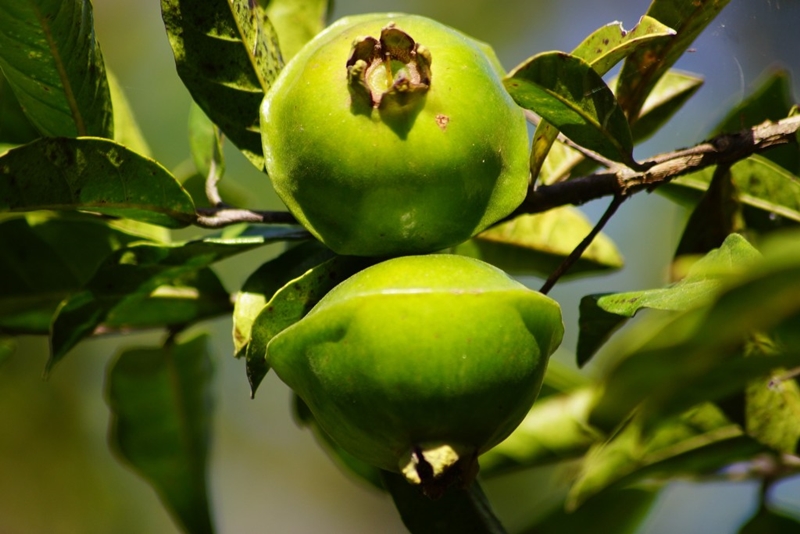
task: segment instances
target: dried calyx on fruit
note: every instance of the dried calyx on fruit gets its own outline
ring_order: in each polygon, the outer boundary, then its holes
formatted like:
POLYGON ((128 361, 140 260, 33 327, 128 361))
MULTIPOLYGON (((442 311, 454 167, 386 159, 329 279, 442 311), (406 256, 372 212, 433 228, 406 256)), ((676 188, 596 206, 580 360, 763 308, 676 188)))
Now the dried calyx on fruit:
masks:
POLYGON ((503 87, 491 49, 451 28, 422 17, 399 14, 370 14, 342 19, 319 34, 287 64, 267 94, 261 108, 261 126, 266 169, 279 196, 300 222, 315 236, 339 254, 377 256, 433 252, 460 243, 511 213, 522 201, 528 188, 528 135, 524 115, 503 87))

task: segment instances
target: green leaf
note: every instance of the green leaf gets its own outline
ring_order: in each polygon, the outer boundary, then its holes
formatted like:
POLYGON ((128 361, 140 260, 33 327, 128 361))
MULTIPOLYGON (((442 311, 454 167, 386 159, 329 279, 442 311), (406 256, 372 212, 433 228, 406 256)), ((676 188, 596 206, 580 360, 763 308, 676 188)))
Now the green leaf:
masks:
POLYGON ((192 223, 196 217, 192 200, 168 171, 155 161, 137 154, 110 140, 95 138, 44 138, 11 150, 0 157, 0 211, 71 210, 83 210, 132 219, 171 228, 182 228, 192 223))
POLYGON ((133 329, 175 327, 182 327, 200 321, 232 312, 231 297, 215 273, 209 267, 187 273, 166 284, 160 286, 148 294, 135 294, 124 300, 111 310, 103 322, 102 328, 111 331, 133 329))
MULTIPOLYGON (((456 248, 456 253, 477 258, 495 265, 512 274, 538 274, 546 277, 555 270, 592 229, 592 225, 578 209, 571 207, 560 207, 540 214, 520 216, 484 231, 456 248)), ((620 269, 623 265, 623 260, 613 241, 604 234, 599 234, 572 268, 568 274, 573 274, 620 269)))
POLYGON ((658 81, 674 64, 696 38, 731 0, 653 0, 646 14, 676 31, 676 35, 658 38, 639 48, 626 58, 619 76, 616 93, 620 106, 633 125, 639 116, 643 105, 658 81))
POLYGON ((525 418, 509 437, 480 457, 481 475, 491 476, 507 470, 531 467, 581 457, 601 436, 586 423, 593 401, 594 391, 588 387, 563 395, 553 395, 537 400, 525 418))
POLYGON ((626 31, 620 22, 613 22, 602 27, 592 33, 572 51, 572 55, 583 59, 593 67, 596 72, 602 76, 606 74, 609 70, 639 47, 659 37, 675 35, 675 31, 649 16, 643 16, 632 30, 626 31))
POLYGON ((189 116, 189 142, 193 161, 199 174, 207 178, 213 165, 214 172, 218 179, 224 175, 225 165, 222 149, 222 138, 221 133, 195 102, 191 104, 189 116))
POLYGON ((492 511, 491 506, 477 481, 472 483, 468 489, 452 487, 440 498, 434 500, 425 496, 415 487, 411 485, 400 475, 382 471, 384 485, 390 493, 406 528, 413 534, 459 533, 466 534, 505 534, 506 531, 492 511))
POLYGON ((679 476, 698 476, 716 472, 734 462, 750 458, 769 449, 742 434, 738 426, 727 421, 713 405, 705 404, 669 421, 665 421, 649 432, 643 432, 638 419, 633 421, 608 441, 594 446, 587 454, 567 500, 567 509, 575 509, 591 498, 600 498, 604 492, 626 487, 645 479, 651 483, 661 480, 669 480, 679 476))
MULTIPOLYGON (((764 214, 770 219, 785 219, 794 223, 800 222, 800 179, 783 168, 761 156, 755 155, 734 164, 731 168, 734 184, 739 192, 739 199, 745 208, 750 207, 764 214)), ((676 195, 680 198, 687 199, 687 193, 708 190, 715 169, 711 168, 677 178, 664 187, 659 187, 669 196, 676 195)), ((745 209, 744 213, 746 221, 750 226, 752 217, 745 209)))
POLYGON ((269 243, 294 238, 297 233, 296 229, 272 228, 268 230, 260 230, 261 236, 208 237, 180 244, 161 245, 149 244, 135 244, 118 250, 105 260, 85 286, 83 291, 72 296, 61 305, 51 327, 51 355, 46 367, 46 374, 78 343, 93 333, 117 306, 141 299, 143 295, 152 295, 159 287, 172 284, 193 272, 203 269, 215 262, 269 243))
POLYGON ((207 348, 207 337, 202 335, 180 343, 167 343, 164 347, 129 349, 120 354, 109 369, 107 380, 107 400, 111 414, 109 440, 111 448, 120 458, 153 487, 182 530, 194 534, 213 533, 207 486, 208 454, 210 440, 212 408, 211 380, 213 371, 207 348))
POLYGON ((289 282, 301 276, 310 269, 330 259, 334 256, 333 252, 315 239, 298 245, 289 249, 279 256, 265 263, 248 277, 237 296, 233 316, 233 332, 234 354, 238 357, 244 356, 244 351, 251 338, 251 330, 257 316, 275 293, 289 282))
POLYGON ((665 288, 619 293, 588 295, 581 300, 579 324, 580 328, 577 351, 578 365, 584 366, 600 347, 627 319, 632 317, 639 311, 646 308, 670 311, 682 311, 698 307, 708 303, 721 288, 724 278, 732 273, 741 272, 759 259, 760 255, 743 237, 737 234, 730 234, 719 249, 712 251, 695 263, 685 277, 677 283, 665 288))
POLYGON ((545 52, 531 58, 511 71, 504 80, 504 85, 517 103, 523 108, 533 110, 575 142, 612 160, 623 162, 635 168, 639 167, 632 157, 633 142, 627 120, 619 107, 613 94, 590 64, 580 58, 561 52, 545 52))
POLYGON ((146 239, 141 234, 113 227, 98 217, 76 214, 65 217, 56 217, 52 214, 32 214, 25 218, 17 217, 0 222, 0 293, 0 331, 16 334, 47 334, 54 314, 59 303, 70 294, 80 291, 106 257, 119 248, 146 239))
MULTIPOLYGON (((14 145, 25 144, 39 137, 40 134, 27 118, 12 90, 7 80, 0 69, 0 143, 5 144, 14 145)), ((0 147, 0 154, 3 152, 0 147)))
POLYGON ((758 512, 743 525, 739 531, 739 534, 794 534, 800 530, 800 522, 795 518, 780 514, 761 506, 758 512))
MULTIPOLYGON (((631 31, 625 31, 619 22, 612 23, 602 27, 592 33, 572 51, 572 55, 584 60, 601 76, 605 75, 611 68, 638 47, 659 36, 670 35, 675 33, 654 19, 645 16, 641 18, 638 24, 631 31)), ((535 130, 531 154, 531 170, 534 183, 539 175, 545 160, 558 134, 558 129, 543 118, 535 130)))
POLYGON ((676 258, 685 255, 696 255, 703 254, 722 245, 726 238, 734 232, 743 230, 744 223, 741 216, 741 206, 729 166, 716 166, 711 182, 708 188, 692 212, 686 225, 675 253, 676 258))
POLYGON ((143 156, 151 157, 151 151, 137 123, 128 100, 117 78, 111 71, 107 71, 108 80, 113 106, 114 134, 114 141, 143 156))
MULTIPOLYGON (((778 69, 771 72, 760 80, 755 90, 746 98, 736 105, 712 132, 712 136, 728 133, 736 133, 747 128, 751 128, 768 120, 775 121, 788 117, 794 103, 790 73, 784 69, 778 69)), ((800 174, 800 151, 796 145, 777 146, 764 153, 764 157, 779 165, 791 173, 800 174)))
POLYGON ((657 82, 645 101, 638 118, 632 126, 632 135, 635 143, 639 143, 649 138, 661 128, 683 105, 687 100, 697 92, 704 82, 702 78, 670 68, 657 82))
POLYGON ((264 161, 261 143, 259 110, 262 99, 283 66, 276 32, 259 3, 247 0, 161 0, 162 15, 175 58, 178 73, 195 101, 206 114, 245 155, 259 169, 263 169, 264 161))
POLYGON ((6 3, 0 14, 0 65, 18 100, 30 120, 44 136, 88 136, 113 138, 113 121, 111 100, 101 51, 95 38, 92 6, 89 0, 20 0, 6 3))
POLYGON ((290 281, 274 293, 258 314, 252 324, 250 341, 246 348, 246 370, 252 397, 269 369, 267 346, 270 340, 283 330, 303 318, 321 298, 337 285, 357 272, 375 263, 377 259, 348 256, 337 256, 310 269, 300 276, 290 281))
POLYGON ((260 0, 266 3, 265 10, 276 31, 279 38, 280 48, 284 61, 288 62, 303 46, 325 27, 331 0, 260 0))

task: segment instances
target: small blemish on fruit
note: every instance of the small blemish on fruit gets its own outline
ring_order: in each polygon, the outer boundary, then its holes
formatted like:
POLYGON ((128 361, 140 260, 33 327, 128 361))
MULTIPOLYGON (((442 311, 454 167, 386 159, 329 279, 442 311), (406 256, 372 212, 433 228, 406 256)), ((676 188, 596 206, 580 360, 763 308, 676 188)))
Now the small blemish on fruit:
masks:
POLYGON ((435 119, 437 124, 442 131, 445 131, 450 120, 449 116, 442 114, 437 114, 435 119))

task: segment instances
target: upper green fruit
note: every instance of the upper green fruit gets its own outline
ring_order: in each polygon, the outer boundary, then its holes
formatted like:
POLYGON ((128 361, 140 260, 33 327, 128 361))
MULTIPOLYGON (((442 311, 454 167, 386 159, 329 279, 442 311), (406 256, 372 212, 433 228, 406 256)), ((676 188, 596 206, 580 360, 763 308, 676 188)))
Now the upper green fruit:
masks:
POLYGON ((354 456, 383 470, 402 471, 410 481, 430 485, 458 464, 456 475, 469 479, 475 457, 506 438, 526 415, 539 391, 548 358, 561 342, 563 330, 559 304, 540 293, 528 289, 489 264, 454 254, 399 257, 365 269, 334 288, 302 320, 277 335, 268 346, 268 361, 280 378, 306 402, 321 428, 340 446, 354 456))
POLYGON ((450 28, 423 17, 399 14, 369 14, 341 19, 316 36, 287 64, 266 96, 261 108, 261 127, 267 171, 278 194, 301 223, 334 251, 348 255, 392 255, 435 251, 459 243, 509 214, 525 197, 528 181, 528 135, 523 113, 505 91, 486 46, 450 28))

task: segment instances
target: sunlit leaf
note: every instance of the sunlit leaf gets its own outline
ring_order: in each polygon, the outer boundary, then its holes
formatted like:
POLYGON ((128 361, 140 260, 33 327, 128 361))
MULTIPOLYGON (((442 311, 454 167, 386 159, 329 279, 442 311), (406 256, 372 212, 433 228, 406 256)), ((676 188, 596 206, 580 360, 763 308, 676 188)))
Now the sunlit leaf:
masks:
POLYGON ((110 140, 95 138, 62 138, 43 138, 10 151, 0 157, 0 211, 71 210, 83 210, 132 219, 172 228, 184 227, 193 222, 196 217, 192 200, 168 171, 155 161, 140 155, 110 140))
POLYGON ((743 237, 737 234, 731 234, 719 249, 712 251, 695 263, 685 277, 678 282, 666 288, 620 293, 588 295, 581 300, 579 325, 580 329, 577 352, 578 364, 583 366, 615 330, 639 311, 646 308, 671 311, 681 311, 695 308, 709 302, 718 291, 725 277, 733 273, 742 271, 759 259, 760 255, 743 237))
POLYGON ((632 166, 637 166, 632 157, 633 142, 627 121, 613 94, 599 75, 586 61, 562 52, 544 52, 533 57, 510 72, 504 80, 504 84, 516 102, 523 108, 532 110, 557 128, 573 141, 612 160, 623 162, 632 166))
POLYGON ((288 62, 303 46, 325 27, 329 6, 332 0, 266 0, 265 10, 276 31, 279 38, 281 52, 284 60, 288 62))
POLYGON ((646 99, 637 120, 632 126, 632 135, 635 143, 639 143, 647 139, 659 130, 684 104, 687 100, 697 92, 704 82, 702 78, 692 74, 682 72, 671 68, 660 78, 646 99))
POLYGON ((587 424, 588 416, 592 403, 594 392, 590 389, 583 389, 564 395, 553 395, 537 400, 523 421, 508 438, 480 457, 481 475, 489 476, 510 469, 540 465, 572 458, 580 458, 601 436, 587 424))
POLYGON ((51 354, 46 367, 46 373, 79 342, 93 333, 95 329, 105 321, 114 308, 132 300, 139 300, 144 295, 150 295, 159 288, 228 257, 272 242, 295 238, 297 230, 293 228, 272 228, 268 230, 261 230, 262 236, 221 238, 212 236, 184 243, 164 245, 146 244, 134 244, 116 251, 103 262, 81 292, 72 296, 61 305, 51 327, 51 354))
POLYGON ((22 0, 5 3, 0 13, 0 65, 26 115, 44 136, 88 136, 113 138, 113 121, 111 100, 101 51, 95 38, 92 6, 89 0, 22 0))
POLYGON ((314 267, 277 290, 257 315, 251 327, 251 338, 246 348, 246 369, 252 397, 269 369, 267 345, 273 337, 305 316, 321 298, 335 286, 350 276, 376 262, 376 259, 344 256, 337 256, 314 267))
POLYGON ((440 498, 431 499, 422 494, 417 488, 411 485, 400 475, 395 473, 383 472, 383 483, 391 495, 406 528, 412 533, 450 533, 457 532, 467 534, 506 534, 506 531, 494 514, 482 489, 477 481, 471 484, 467 489, 452 487, 440 498))
POLYGON ((111 414, 109 438, 110 446, 120 458, 151 485, 184 531, 193 534, 211 534, 213 530, 207 486, 208 454, 210 439, 212 407, 211 381, 213 373, 205 335, 178 343, 167 343, 164 347, 129 349, 120 354, 109 369, 107 380, 107 399, 111 414))
POLYGON ((646 100, 658 81, 674 64, 697 37, 731 0, 653 0, 646 14, 676 31, 675 35, 658 38, 639 48, 625 59, 619 78, 616 93, 620 105, 631 122, 635 123, 646 100))
POLYGON ((113 104, 114 136, 114 141, 143 156, 151 157, 151 153, 150 148, 145 139, 134 116, 133 111, 123 89, 115 75, 111 71, 107 71, 107 74, 111 97, 113 104))
MULTIPOLYGON (((745 404, 746 433, 759 441, 775 450, 789 454, 796 454, 798 447, 798 440, 800 440, 800 388, 794 380, 775 381, 769 378, 762 378, 749 383, 745 392, 746 399, 745 404)), ((760 357, 757 353, 751 357, 760 357)), ((776 370, 776 374, 780 374, 780 370, 776 370)))
POLYGON ((138 234, 112 227, 97 217, 76 214, 65 218, 39 214, 5 220, 0 223, 0 292, 0 331, 11 333, 47 334, 54 314, 59 303, 70 294, 80 291, 106 257, 119 248, 146 238, 138 234))
MULTIPOLYGON (((761 156, 756 155, 735 163, 731 168, 732 177, 739 194, 739 199, 745 209, 744 214, 749 226, 753 217, 745 210, 749 207, 761 212, 769 219, 785 219, 796 224, 800 221, 800 178, 790 173, 785 169, 761 156)), ((677 195, 678 199, 699 198, 696 191, 706 191, 713 176, 713 168, 676 178, 662 189, 669 196, 677 195)))
POLYGON ((283 65, 277 35, 259 2, 247 0, 161 0, 162 15, 175 58, 178 73, 195 101, 206 114, 247 157, 257 168, 262 169, 264 162, 261 144, 259 110, 262 99, 283 65))
POLYGON ((244 356, 243 352, 250 340, 251 329, 255 319, 275 293, 290 281, 301 276, 313 267, 333 257, 333 252, 319 242, 314 240, 291 248, 279 256, 265 263, 248 277, 237 296, 233 316, 233 333, 234 353, 237 357, 244 356))
MULTIPOLYGON (((626 31, 618 21, 602 27, 592 33, 572 51, 572 55, 584 60, 601 76, 605 75, 611 68, 638 47, 656 37, 673 34, 672 30, 664 26, 654 19, 644 16, 632 30, 626 31)), ((558 134, 558 129, 551 125, 547 120, 543 119, 536 128, 532 145, 530 166, 534 182, 538 178, 544 162, 558 134)))
MULTIPOLYGON (((493 264, 512 274, 537 274, 546 277, 555 270, 592 229, 592 225, 580 211, 572 207, 560 207, 540 214, 520 216, 484 231, 456 248, 457 253, 478 258, 493 264)), ((620 269, 624 261, 610 237, 600 233, 570 270, 569 275, 597 271, 620 269)))

